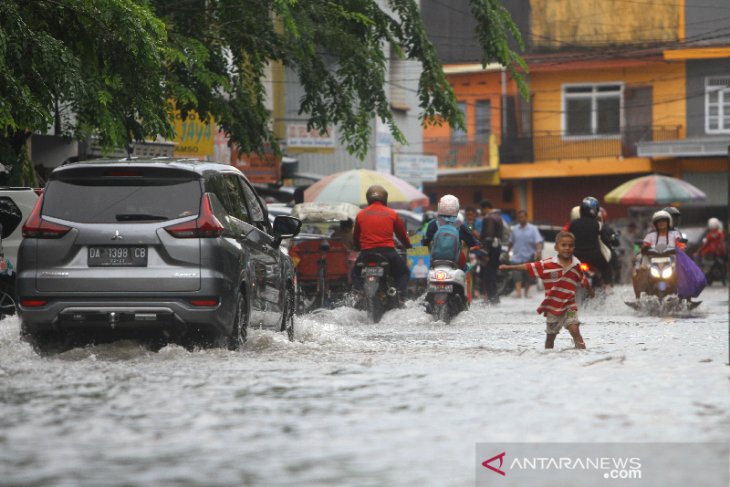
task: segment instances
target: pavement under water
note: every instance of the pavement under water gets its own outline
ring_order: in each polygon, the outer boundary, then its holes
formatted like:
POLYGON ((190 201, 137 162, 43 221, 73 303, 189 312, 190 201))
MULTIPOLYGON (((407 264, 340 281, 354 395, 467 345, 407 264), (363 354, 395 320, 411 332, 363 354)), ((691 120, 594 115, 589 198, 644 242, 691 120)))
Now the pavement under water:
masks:
POLYGON ((575 350, 568 333, 560 333, 554 350, 544 351, 544 321, 535 311, 541 295, 525 299, 506 297, 498 307, 477 303, 448 324, 434 323, 417 300, 386 314, 381 324, 369 324, 365 313, 344 307, 297 317, 294 343, 280 333, 254 329, 243 351, 216 349, 190 351, 170 345, 156 353, 129 341, 71 350, 51 357, 41 357, 18 338, 19 318, 9 317, 0 322, 0 486, 73 486, 408 485, 473 486, 476 442, 621 442, 726 441, 730 434, 728 371, 728 290, 717 286, 704 290, 698 309, 660 316, 638 313, 623 303, 631 294, 628 288, 616 288, 606 299, 587 302, 579 312, 588 351, 575 350))

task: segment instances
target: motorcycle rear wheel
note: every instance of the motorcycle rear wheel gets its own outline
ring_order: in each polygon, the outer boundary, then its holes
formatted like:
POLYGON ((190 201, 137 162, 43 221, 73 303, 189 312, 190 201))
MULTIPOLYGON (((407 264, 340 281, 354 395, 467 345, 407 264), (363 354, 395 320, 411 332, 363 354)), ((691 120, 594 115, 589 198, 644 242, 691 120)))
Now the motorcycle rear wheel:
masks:
POLYGON ((385 311, 383 301, 377 296, 367 297, 367 310, 369 319, 374 323, 379 323, 385 311))

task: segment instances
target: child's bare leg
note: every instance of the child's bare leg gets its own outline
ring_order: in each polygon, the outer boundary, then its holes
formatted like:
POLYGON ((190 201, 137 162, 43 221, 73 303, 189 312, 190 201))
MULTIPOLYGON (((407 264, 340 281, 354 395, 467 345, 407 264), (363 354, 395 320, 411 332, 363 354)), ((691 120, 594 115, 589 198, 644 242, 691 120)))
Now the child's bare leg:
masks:
POLYGON ((554 334, 546 333, 545 349, 553 349, 556 336, 558 335, 554 334))
POLYGON ((522 297, 522 283, 520 280, 516 280, 514 284, 515 284, 515 293, 516 297, 522 297))
POLYGON ((573 338, 575 344, 575 348, 580 349, 585 349, 586 347, 583 339, 580 333, 579 329, 579 325, 576 324, 568 326, 568 330, 573 338))

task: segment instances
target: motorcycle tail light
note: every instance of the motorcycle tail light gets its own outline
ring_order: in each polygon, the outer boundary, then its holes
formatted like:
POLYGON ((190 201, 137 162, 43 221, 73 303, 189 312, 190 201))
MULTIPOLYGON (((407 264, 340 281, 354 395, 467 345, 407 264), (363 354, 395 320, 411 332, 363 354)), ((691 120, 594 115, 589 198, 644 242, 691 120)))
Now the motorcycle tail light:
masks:
POLYGON ((585 272, 586 272, 590 269, 589 265, 585 263, 581 263, 580 266, 581 270, 585 272))
POLYGON ((655 278, 660 278, 661 276, 661 274, 658 268, 654 266, 653 265, 650 269, 650 271, 651 275, 655 278))
POLYGON ((370 267, 374 267, 378 264, 375 262, 369 262, 367 265, 370 267))
POLYGON ((435 274, 435 279, 441 281, 445 280, 447 276, 445 272, 443 271, 437 271, 435 274))
POLYGON ((673 271, 671 267, 666 267, 666 268, 662 270, 661 275, 663 279, 667 279, 671 277, 673 273, 673 271))

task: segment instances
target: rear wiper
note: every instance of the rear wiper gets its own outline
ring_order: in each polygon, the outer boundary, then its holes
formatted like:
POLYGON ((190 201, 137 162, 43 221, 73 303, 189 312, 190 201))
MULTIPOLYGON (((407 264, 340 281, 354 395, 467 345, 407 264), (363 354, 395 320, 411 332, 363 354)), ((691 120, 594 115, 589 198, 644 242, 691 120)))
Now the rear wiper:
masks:
POLYGON ((137 214, 132 213, 128 214, 116 214, 116 221, 143 221, 147 220, 154 221, 163 221, 168 220, 167 216, 148 214, 137 214))

